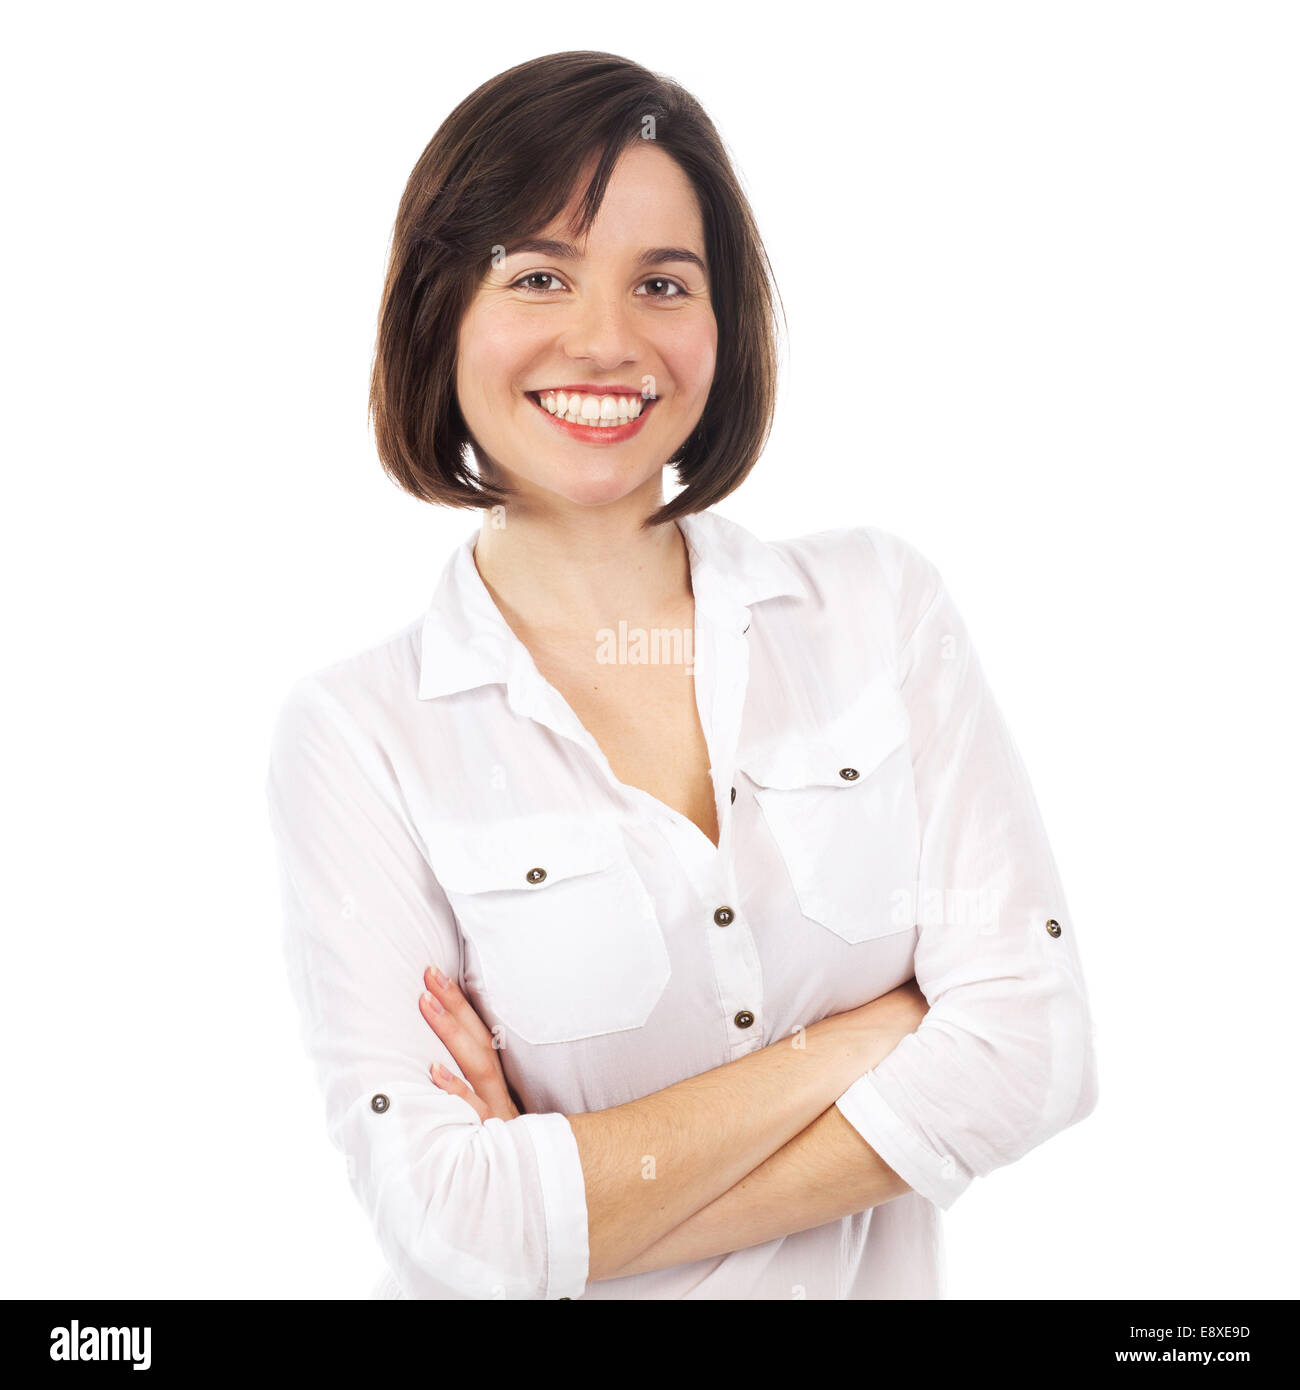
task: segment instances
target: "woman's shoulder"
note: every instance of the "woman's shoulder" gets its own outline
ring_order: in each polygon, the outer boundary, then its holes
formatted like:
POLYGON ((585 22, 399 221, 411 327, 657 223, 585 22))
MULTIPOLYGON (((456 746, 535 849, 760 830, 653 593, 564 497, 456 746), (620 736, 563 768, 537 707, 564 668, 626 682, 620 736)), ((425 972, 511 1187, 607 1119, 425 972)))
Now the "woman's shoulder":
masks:
POLYGON ((688 518, 693 535, 700 531, 723 553, 724 561, 744 561, 763 551, 774 554, 797 570, 802 578, 817 581, 866 569, 885 574, 893 587, 930 580, 938 571, 921 548, 895 531, 870 523, 838 526, 782 539, 762 540, 733 519, 711 509, 688 518))
POLYGON ((921 547, 894 530, 870 522, 830 528, 767 543, 798 575, 805 589, 819 601, 860 608, 873 602, 896 624, 931 605, 943 582, 938 567, 921 547))
POLYGON ((867 522, 821 530, 769 543, 796 573, 814 611, 803 616, 803 624, 811 631, 819 630, 828 622, 835 631, 866 630, 881 651, 897 650, 936 601, 944 585, 939 569, 919 546, 895 530, 867 522))
POLYGON ((898 532, 870 523, 830 528, 771 542, 787 559, 814 578, 831 567, 847 572, 864 570, 887 580, 891 591, 900 594, 918 584, 932 584, 938 573, 936 566, 922 549, 898 532))
POLYGON ((302 671, 281 694, 275 722, 280 731, 332 715, 365 728, 380 729, 416 701, 419 678, 419 643, 423 614, 386 636, 348 654, 302 671))

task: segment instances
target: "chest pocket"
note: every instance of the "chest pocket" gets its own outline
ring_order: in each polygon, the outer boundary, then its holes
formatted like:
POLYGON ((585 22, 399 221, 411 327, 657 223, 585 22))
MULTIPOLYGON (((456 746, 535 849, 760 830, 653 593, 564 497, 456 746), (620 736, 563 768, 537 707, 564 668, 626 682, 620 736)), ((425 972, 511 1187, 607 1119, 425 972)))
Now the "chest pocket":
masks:
POLYGON ((653 901, 631 861, 619 831, 609 824, 550 816, 497 823, 477 831, 461 825, 443 825, 426 838, 434 870, 462 929, 482 961, 484 995, 503 1023, 525 1041, 536 1044, 570 1041, 643 1026, 665 990, 670 974, 669 957, 653 901))
POLYGON ((915 924, 915 891, 919 857, 919 824, 909 746, 910 720, 897 688, 888 680, 873 682, 845 712, 820 727, 759 745, 738 761, 753 785, 755 798, 785 862, 803 914, 849 943, 859 943, 912 929, 915 924))

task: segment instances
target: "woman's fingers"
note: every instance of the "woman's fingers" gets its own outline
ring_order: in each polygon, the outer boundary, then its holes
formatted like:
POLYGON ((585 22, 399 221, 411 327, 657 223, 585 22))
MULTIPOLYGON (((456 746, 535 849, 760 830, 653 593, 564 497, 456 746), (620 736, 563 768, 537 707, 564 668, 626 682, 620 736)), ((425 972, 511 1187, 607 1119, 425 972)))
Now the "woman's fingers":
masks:
POLYGON ((471 1037, 456 1016, 441 1003, 432 992, 427 990, 422 993, 419 1003, 422 1015, 430 1027, 447 1048, 455 1062, 465 1076, 474 1080, 481 1067, 481 1045, 471 1037))
POLYGON ((481 1120, 488 1118, 490 1113, 489 1109, 466 1083, 439 1063, 435 1063, 430 1069, 430 1074, 434 1084, 447 1093, 459 1096, 467 1101, 477 1112, 481 1120))
POLYGON ((420 1000, 421 1011, 426 1021, 447 1048, 458 1067, 474 1088, 492 1105, 494 1097, 491 1093, 499 1074, 498 1059, 491 1045, 491 1034, 458 988, 450 980, 440 985, 433 969, 425 971, 426 989, 420 1000))
POLYGON ((455 982, 442 975, 432 966, 425 970, 425 993, 421 996, 420 1007, 426 1021, 447 1048, 456 1064, 472 1086, 490 1114, 504 1119, 520 1114, 507 1086, 498 1050, 493 1046, 494 1037, 455 982))
POLYGON ((425 971, 425 987, 453 1018, 468 1038, 489 1046, 491 1042, 491 1033, 479 1017, 454 980, 447 977, 434 967, 430 966, 425 971))

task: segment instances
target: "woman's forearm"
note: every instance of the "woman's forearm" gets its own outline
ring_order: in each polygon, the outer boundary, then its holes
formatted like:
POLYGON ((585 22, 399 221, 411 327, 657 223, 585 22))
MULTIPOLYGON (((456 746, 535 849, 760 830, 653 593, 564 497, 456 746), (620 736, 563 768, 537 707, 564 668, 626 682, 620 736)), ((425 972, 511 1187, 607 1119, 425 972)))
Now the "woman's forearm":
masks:
POLYGON ((852 1014, 841 1014, 812 1025, 795 1038, 785 1039, 636 1101, 599 1111, 568 1116, 579 1150, 585 1180, 588 1212, 589 1281, 609 1278, 746 1177, 820 1116, 874 1061, 881 1046, 877 1038, 859 1031, 852 1014))
POLYGON ((720 1255, 818 1226, 888 1201, 911 1190, 832 1104, 813 1122, 749 1174, 622 1267, 602 1277, 617 1278, 720 1255))

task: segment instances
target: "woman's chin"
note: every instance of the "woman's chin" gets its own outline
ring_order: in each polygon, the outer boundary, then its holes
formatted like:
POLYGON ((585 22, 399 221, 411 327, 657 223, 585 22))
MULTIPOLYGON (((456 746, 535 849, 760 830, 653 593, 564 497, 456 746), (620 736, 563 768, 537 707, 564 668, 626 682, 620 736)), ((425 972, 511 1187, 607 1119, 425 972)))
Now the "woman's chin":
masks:
POLYGON ((574 485, 560 494, 572 504, 585 507, 598 507, 610 505, 620 502, 639 490, 638 487, 629 487, 625 479, 610 479, 603 482, 589 481, 574 485))
MULTIPOLYGON (((528 490, 538 496, 539 503, 548 495, 560 502, 579 507, 600 507, 615 504, 647 488, 647 484, 661 488, 662 468, 654 470, 651 477, 633 475, 610 464, 599 467, 591 466, 581 471, 568 471, 547 477, 534 476, 527 479, 528 490)), ((658 492, 653 505, 659 506, 658 492)))

